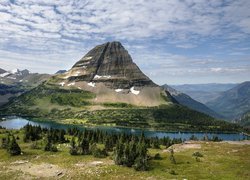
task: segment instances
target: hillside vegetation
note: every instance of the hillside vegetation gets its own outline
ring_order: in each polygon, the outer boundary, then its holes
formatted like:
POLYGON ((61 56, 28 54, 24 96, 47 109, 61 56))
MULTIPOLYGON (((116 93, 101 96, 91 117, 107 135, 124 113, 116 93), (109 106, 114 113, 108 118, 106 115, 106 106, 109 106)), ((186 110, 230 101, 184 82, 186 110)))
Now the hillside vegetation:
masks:
POLYGON ((108 125, 157 129, 161 130, 184 131, 238 131, 240 130, 239 126, 222 121, 216 120, 213 118, 202 113, 198 112, 177 104, 156 106, 156 107, 144 107, 123 103, 94 103, 95 96, 92 92, 79 90, 80 89, 61 89, 60 87, 43 84, 34 89, 29 92, 22 95, 18 98, 14 99, 1 110, 1 114, 12 115, 29 116, 42 119, 44 118, 54 120, 64 123, 70 123, 96 125, 108 125), (98 110, 93 110, 93 107, 98 107, 98 110))

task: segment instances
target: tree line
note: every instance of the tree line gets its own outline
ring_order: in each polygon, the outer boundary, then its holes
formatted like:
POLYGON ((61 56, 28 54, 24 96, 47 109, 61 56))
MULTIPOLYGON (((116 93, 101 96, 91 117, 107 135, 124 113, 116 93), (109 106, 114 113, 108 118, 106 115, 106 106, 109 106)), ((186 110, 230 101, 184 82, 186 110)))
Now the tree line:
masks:
MULTIPOLYGON (((40 126, 34 126, 27 124, 23 129, 23 140, 25 143, 32 142, 33 148, 37 148, 37 141, 42 141, 44 151, 58 152, 57 146, 58 144, 69 143, 70 147, 69 150, 69 154, 74 155, 92 155, 95 157, 102 158, 107 156, 112 155, 115 164, 130 167, 132 167, 137 170, 140 171, 148 170, 149 167, 148 162, 150 158, 148 154, 148 148, 159 148, 162 146, 167 148, 174 144, 182 143, 185 140, 174 138, 172 139, 168 137, 159 138, 157 137, 146 137, 143 132, 138 137, 138 135, 122 133, 111 133, 104 131, 98 130, 89 130, 87 129, 81 130, 77 128, 70 128, 66 130, 62 129, 44 128, 40 126)), ((17 155, 21 154, 21 149, 18 144, 14 135, 8 134, 7 137, 3 138, 2 139, 1 147, 5 149, 12 155, 17 155)), ((193 135, 190 139, 196 139, 193 135)), ((172 161, 174 161, 172 157, 172 161)))

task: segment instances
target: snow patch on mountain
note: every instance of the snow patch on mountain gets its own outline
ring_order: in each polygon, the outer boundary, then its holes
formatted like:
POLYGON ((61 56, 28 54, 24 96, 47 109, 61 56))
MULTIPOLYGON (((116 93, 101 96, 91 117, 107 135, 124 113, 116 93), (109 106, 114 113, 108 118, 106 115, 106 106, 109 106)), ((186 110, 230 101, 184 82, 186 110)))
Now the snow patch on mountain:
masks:
POLYGON ((116 92, 120 92, 124 90, 122 89, 115 89, 116 92))
POLYGON ((136 90, 135 91, 134 87, 131 87, 130 90, 130 92, 136 95, 137 95, 141 92, 136 90))
POLYGON ((60 84, 59 82, 59 85, 64 86, 65 84, 65 82, 61 82, 60 84))
POLYGON ((71 86, 75 85, 75 82, 71 82, 73 83, 70 83, 66 86, 71 86))
POLYGON ((93 58, 90 56, 86 57, 84 57, 83 60, 89 60, 93 58))
POLYGON ((4 72, 6 73, 0 74, 0 77, 5 77, 11 74, 8 72, 4 72))
POLYGON ((92 87, 95 87, 95 83, 91 82, 89 82, 88 85, 92 87))

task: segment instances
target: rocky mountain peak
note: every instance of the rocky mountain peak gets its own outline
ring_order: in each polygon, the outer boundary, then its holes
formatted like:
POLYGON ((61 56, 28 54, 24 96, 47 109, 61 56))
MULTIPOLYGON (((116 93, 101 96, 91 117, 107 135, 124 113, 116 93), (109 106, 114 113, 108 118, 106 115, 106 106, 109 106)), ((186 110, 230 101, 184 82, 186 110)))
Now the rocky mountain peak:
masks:
POLYGON ((151 86, 155 87, 156 86, 138 67, 133 61, 130 55, 120 42, 115 41, 113 42, 109 42, 99 45, 95 47, 91 50, 73 66, 71 70, 64 74, 68 77, 69 81, 77 81, 100 82, 104 83, 107 86, 115 89, 120 88, 124 89, 133 87, 134 86, 138 87, 147 86, 151 86))

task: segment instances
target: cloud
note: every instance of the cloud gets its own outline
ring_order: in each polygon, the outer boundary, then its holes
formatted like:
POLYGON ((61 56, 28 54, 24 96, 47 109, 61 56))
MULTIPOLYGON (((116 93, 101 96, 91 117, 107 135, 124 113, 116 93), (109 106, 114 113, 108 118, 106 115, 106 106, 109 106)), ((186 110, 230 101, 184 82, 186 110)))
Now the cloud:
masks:
MULTIPOLYGON (((98 44, 106 41, 119 40, 123 42, 132 54, 137 63, 150 74, 155 75, 165 70, 172 74, 176 73, 180 70, 181 75, 187 73, 192 74, 206 72, 211 72, 213 68, 218 68, 221 62, 221 68, 232 68, 228 66, 240 66, 236 63, 246 63, 243 59, 233 60, 224 60, 231 55, 237 59, 241 54, 236 54, 239 50, 234 48, 239 48, 245 49, 244 55, 248 55, 250 38, 250 0, 226 0, 222 1, 214 0, 159 0, 155 1, 141 0, 136 1, 128 0, 119 0, 115 1, 111 0, 71 0, 73 1, 61 0, 54 1, 48 0, 17 0, 13 1, 1 0, 0 5, 0 48, 1 52, 0 57, 1 60, 0 65, 6 67, 14 66, 16 64, 24 66, 28 64, 31 69, 51 72, 59 68, 57 64, 63 64, 66 62, 74 62, 83 55, 92 47, 98 44), (211 54, 221 54, 226 58, 208 57, 206 56, 211 54), (234 51, 227 52, 228 44, 232 44, 234 51), (39 70, 36 65, 40 65, 47 60, 51 63, 44 63, 39 70), (172 48, 177 46, 178 52, 172 48), (238 47, 234 44, 242 44, 238 47), (198 55, 204 53, 202 57, 198 55)), ((70 63, 66 63, 64 67, 69 66, 70 63)))
POLYGON ((213 72, 218 72, 222 71, 222 68, 211 68, 210 70, 213 72))
POLYGON ((179 48, 189 49, 197 47, 196 45, 190 44, 180 44, 178 45, 175 46, 179 48))

